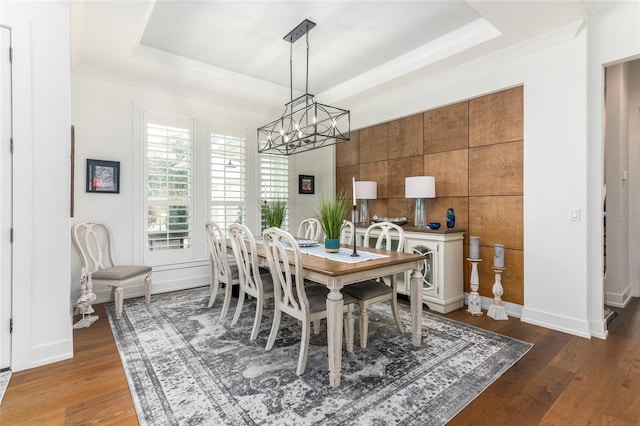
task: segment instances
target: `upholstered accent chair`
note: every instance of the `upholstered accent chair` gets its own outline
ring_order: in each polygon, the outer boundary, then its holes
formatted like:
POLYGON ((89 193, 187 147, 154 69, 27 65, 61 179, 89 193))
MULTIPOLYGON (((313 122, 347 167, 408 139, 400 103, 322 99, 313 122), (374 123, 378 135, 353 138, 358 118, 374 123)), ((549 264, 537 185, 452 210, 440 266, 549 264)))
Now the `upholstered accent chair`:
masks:
MULTIPOLYGON (((271 350, 277 336, 282 313, 289 315, 301 322, 302 326, 301 346, 298 359, 296 374, 301 376, 305 370, 308 352, 311 324, 314 321, 327 318, 326 298, 329 291, 326 287, 318 285, 304 285, 302 255, 294 237, 289 233, 278 228, 269 228, 263 231, 263 243, 274 284, 275 302, 274 316, 271 331, 266 346, 266 350, 271 350), (287 253, 293 253, 293 263, 288 260, 287 253)), ((353 352, 353 330, 354 323, 353 314, 355 300, 346 294, 343 303, 343 308, 347 318, 344 324, 348 351, 353 352)))
MULTIPOLYGON (((397 288, 396 275, 390 276, 390 286, 386 284, 382 277, 375 280, 371 280, 345 286, 342 291, 357 300, 360 310, 359 322, 360 344, 362 348, 366 348, 368 331, 368 307, 373 304, 391 299, 392 312, 398 329, 401 333, 405 331, 398 313, 397 288)), ((395 251, 402 252, 404 248, 404 230, 399 226, 389 222, 382 222, 370 225, 365 232, 364 237, 364 247, 369 247, 371 234, 375 231, 379 232, 375 245, 375 249, 382 249, 391 250, 395 244, 395 251)))
POLYGON ((82 267, 88 274, 87 278, 91 284, 109 286, 112 290, 112 298, 115 302, 117 320, 122 317, 124 293, 123 287, 138 282, 144 281, 145 297, 146 303, 149 304, 150 298, 152 267, 144 265, 118 265, 115 261, 112 232, 110 228, 106 223, 91 221, 83 221, 72 226, 72 240, 82 262, 82 267))

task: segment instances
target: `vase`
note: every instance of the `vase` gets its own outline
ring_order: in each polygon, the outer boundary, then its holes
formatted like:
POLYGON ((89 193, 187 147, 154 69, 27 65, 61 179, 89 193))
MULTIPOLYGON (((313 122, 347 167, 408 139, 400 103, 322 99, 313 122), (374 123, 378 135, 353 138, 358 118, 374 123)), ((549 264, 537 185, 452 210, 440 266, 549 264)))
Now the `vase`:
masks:
POLYGON ((454 228, 455 224, 455 213, 453 208, 449 208, 446 213, 446 220, 447 228, 454 228))
POLYGON ((339 252, 340 246, 340 240, 338 239, 330 239, 326 238, 324 242, 325 246, 325 251, 328 252, 332 253, 339 252))

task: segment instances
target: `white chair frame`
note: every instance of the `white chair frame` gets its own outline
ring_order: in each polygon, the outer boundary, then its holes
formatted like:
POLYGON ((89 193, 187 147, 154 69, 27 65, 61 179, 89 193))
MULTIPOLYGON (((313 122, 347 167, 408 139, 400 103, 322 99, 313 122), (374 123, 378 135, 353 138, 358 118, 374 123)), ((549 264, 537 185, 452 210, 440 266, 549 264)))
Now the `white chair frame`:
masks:
POLYGON ((210 265, 210 294, 208 307, 212 307, 218 292, 220 283, 224 283, 226 286, 224 302, 220 317, 222 320, 227 314, 229 309, 232 293, 232 289, 233 285, 239 285, 239 275, 237 269, 237 265, 230 265, 228 255, 226 237, 218 224, 212 221, 208 221, 205 225, 207 240, 209 249, 210 265))
MULTIPOLYGON (((301 376, 305 370, 307 360, 311 323, 327 317, 326 300, 327 288, 323 286, 304 286, 302 255, 293 236, 287 232, 277 228, 269 228, 263 231, 263 242, 272 277, 274 283, 275 303, 274 317, 270 334, 265 349, 271 350, 278 332, 282 312, 291 316, 302 323, 302 331, 301 344, 296 373, 301 376), (287 256, 289 251, 293 251, 294 259, 293 266, 289 262, 287 256), (312 312, 310 308, 311 304, 317 305, 322 304, 323 308, 312 312)), ((353 352, 354 322, 353 316, 354 302, 352 298, 345 297, 342 309, 346 312, 345 331, 348 352, 353 352)))
POLYGON ((302 221, 298 227, 297 236, 301 238, 320 241, 324 241, 323 229, 320 220, 314 217, 310 217, 302 221))
POLYGON ((239 319, 243 306, 245 294, 256 298, 256 309, 254 322, 250 338, 250 340, 255 340, 258 334, 262 317, 263 309, 268 299, 273 299, 274 295, 273 283, 271 275, 261 275, 258 261, 256 245, 254 238, 249 228, 241 224, 235 223, 229 226, 230 237, 239 272, 240 290, 235 312, 231 325, 235 325, 239 319))
POLYGON ((88 272, 88 284, 90 288, 93 284, 109 286, 112 291, 112 298, 115 302, 117 320, 122 317, 124 293, 123 287, 135 282, 144 281, 145 297, 146 304, 150 304, 152 267, 142 265, 118 265, 115 260, 113 245, 112 231, 106 223, 91 221, 85 221, 75 224, 72 228, 72 239, 81 260, 83 269, 88 272))
MULTIPOLYGON (((404 333, 404 327, 399 315, 397 296, 397 279, 395 274, 391 276, 391 284, 388 292, 381 286, 387 286, 382 277, 375 281, 367 281, 343 287, 343 293, 351 295, 358 300, 360 311, 359 322, 360 342, 361 348, 366 348, 368 332, 368 309, 370 305, 387 300, 391 300, 392 310, 395 322, 399 331, 404 333), (376 290, 377 295, 372 297, 361 297, 361 291, 367 286, 376 290)), ((383 243, 386 250, 391 250, 393 240, 397 242, 396 252, 402 252, 404 248, 404 231, 401 227, 390 222, 383 222, 370 225, 365 232, 363 246, 368 248, 371 233, 375 230, 380 230, 374 248, 379 249, 383 248, 383 243)))

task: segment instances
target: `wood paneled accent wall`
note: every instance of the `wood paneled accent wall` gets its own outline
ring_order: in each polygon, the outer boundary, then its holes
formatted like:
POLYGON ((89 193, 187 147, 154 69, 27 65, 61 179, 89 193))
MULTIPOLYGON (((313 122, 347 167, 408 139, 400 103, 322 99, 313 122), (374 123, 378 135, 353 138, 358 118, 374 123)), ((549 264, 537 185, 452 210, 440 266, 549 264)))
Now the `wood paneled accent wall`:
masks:
POLYGON ((522 305, 524 280, 523 259, 523 87, 521 86, 351 132, 351 142, 336 144, 336 189, 351 194, 351 180, 370 180, 378 182, 378 200, 370 200, 370 215, 408 217, 412 222, 415 200, 405 198, 404 177, 425 175, 436 176, 436 199, 427 199, 427 221, 445 223, 446 210, 451 206, 456 212, 456 228, 465 229, 465 291, 470 291, 469 284, 470 267, 467 260, 469 235, 480 236, 482 261, 479 265, 480 295, 493 298, 491 288, 494 282, 493 263, 493 244, 505 244, 505 271, 502 277, 504 291, 503 300, 522 305))

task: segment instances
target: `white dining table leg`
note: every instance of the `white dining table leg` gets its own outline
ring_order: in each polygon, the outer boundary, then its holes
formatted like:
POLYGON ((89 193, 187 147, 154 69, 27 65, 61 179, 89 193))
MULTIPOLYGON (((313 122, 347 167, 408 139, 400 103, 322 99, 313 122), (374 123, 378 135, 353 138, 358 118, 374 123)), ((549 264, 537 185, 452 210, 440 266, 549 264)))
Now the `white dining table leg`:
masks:
POLYGON ((413 344, 417 347, 421 345, 422 329, 422 316, 423 304, 422 300, 423 280, 423 276, 420 269, 417 268, 413 270, 411 277, 411 294, 410 298, 411 308, 411 321, 413 340, 413 344))
POLYGON ((342 340, 343 320, 343 296, 339 289, 330 287, 330 292, 327 296, 327 300, 326 304, 327 310, 328 355, 329 369, 329 378, 331 387, 336 387, 340 385, 341 373, 342 340))

